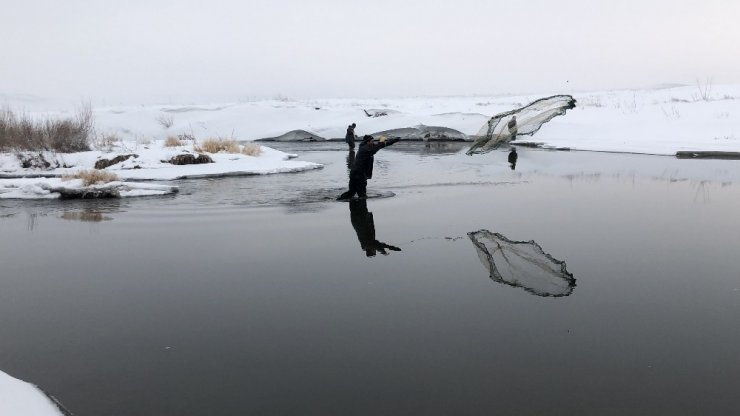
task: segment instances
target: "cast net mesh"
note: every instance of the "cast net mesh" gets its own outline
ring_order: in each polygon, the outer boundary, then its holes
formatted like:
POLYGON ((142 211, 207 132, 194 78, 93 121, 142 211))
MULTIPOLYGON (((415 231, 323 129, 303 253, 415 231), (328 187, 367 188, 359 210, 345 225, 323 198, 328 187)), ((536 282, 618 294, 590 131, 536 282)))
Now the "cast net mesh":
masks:
POLYGON ((520 287, 533 294, 540 296, 558 297, 570 295, 576 284, 572 274, 567 271, 565 262, 556 259, 544 252, 536 242, 512 241, 498 233, 492 233, 486 229, 467 233, 476 248, 479 257, 485 268, 489 271, 491 280, 516 287, 520 287))
POLYGON ((559 115, 563 115, 567 110, 575 107, 576 100, 571 95, 557 95, 537 100, 523 107, 493 116, 473 137, 474 141, 467 153, 468 155, 486 153, 514 140, 519 135, 532 135, 540 129, 542 125, 559 115))

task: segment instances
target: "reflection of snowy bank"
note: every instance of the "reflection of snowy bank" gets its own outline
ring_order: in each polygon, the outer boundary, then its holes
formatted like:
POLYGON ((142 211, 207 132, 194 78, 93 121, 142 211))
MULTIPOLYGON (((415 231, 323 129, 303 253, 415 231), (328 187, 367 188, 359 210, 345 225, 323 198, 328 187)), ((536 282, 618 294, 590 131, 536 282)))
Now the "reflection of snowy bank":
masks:
POLYGON ((115 181, 109 183, 83 186, 81 179, 66 181, 61 178, 21 178, 17 179, 0 179, 0 199, 81 199, 104 198, 114 198, 144 196, 154 196, 172 194, 178 191, 177 187, 164 185, 115 181))
POLYGON ((0 371, 0 415, 37 416, 61 416, 69 413, 60 409, 59 405, 35 386, 12 377, 0 371))

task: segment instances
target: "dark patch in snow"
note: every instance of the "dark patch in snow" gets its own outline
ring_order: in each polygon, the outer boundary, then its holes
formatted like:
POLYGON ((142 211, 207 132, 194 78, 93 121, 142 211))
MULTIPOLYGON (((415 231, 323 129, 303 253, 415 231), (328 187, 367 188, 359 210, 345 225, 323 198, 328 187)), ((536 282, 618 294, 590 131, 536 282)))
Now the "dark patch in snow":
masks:
POLYGON ((256 141, 263 141, 296 142, 307 142, 326 141, 326 139, 322 137, 309 132, 304 130, 292 130, 282 135, 274 137, 257 139, 256 141))
POLYGON ((707 151, 678 151, 675 156, 680 159, 693 159, 697 158, 702 159, 715 159, 736 160, 740 160, 740 152, 707 151))
POLYGON ((407 141, 427 141, 431 140, 450 141, 465 141, 469 140, 467 135, 457 130, 450 128, 438 126, 431 126, 419 125, 414 127, 401 128, 382 131, 371 134, 373 136, 397 137, 407 141))
POLYGON ((130 154, 126 155, 121 155, 117 156, 112 159, 101 159, 95 162, 94 168, 100 170, 116 164, 127 160, 132 157, 138 158, 138 155, 134 154, 130 154))
POLYGON ((186 154, 181 154, 173 157, 168 161, 162 161, 165 163, 169 163, 175 165, 189 165, 194 164, 215 163, 210 156, 203 154, 198 154, 198 156, 188 153, 186 154))

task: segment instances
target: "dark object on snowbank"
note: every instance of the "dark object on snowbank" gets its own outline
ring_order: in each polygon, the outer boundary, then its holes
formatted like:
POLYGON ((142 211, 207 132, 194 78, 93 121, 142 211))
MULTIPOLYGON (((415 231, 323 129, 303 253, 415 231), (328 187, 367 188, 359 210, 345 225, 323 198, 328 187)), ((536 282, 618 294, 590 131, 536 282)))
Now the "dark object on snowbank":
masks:
POLYGON ((69 153, 90 150, 89 139, 93 131, 93 117, 91 108, 87 106, 79 110, 74 118, 35 120, 25 114, 18 116, 8 108, 0 109, 0 151, 13 150, 24 150, 29 151, 52 150, 63 153, 69 153))
POLYGON ((479 258, 489 273, 489 277, 494 281, 515 287, 519 287, 534 295, 546 297, 561 297, 570 295, 577 283, 572 274, 568 272, 564 261, 557 260, 547 253, 534 241, 513 241, 498 233, 493 233, 487 230, 479 230, 468 234, 478 253, 479 258))
POLYGON ((367 117, 375 118, 378 117, 387 116, 388 112, 387 111, 379 110, 370 110, 370 111, 363 109, 363 110, 367 117))
POLYGON ((129 154, 127 155, 121 155, 117 156, 112 159, 101 159, 97 161, 94 166, 95 169, 101 170, 116 164, 127 160, 132 157, 138 158, 138 155, 134 154, 129 154))
POLYGON ((116 188, 63 188, 53 188, 52 191, 60 194, 60 199, 66 200, 67 199, 92 199, 115 198, 121 198, 120 191, 116 188))
POLYGON ((401 113, 397 110, 387 109, 363 109, 363 111, 367 117, 375 118, 380 117, 387 116, 401 113))
MULTIPOLYGON (((403 128, 387 130, 373 133, 371 135, 378 138, 383 136, 389 138, 399 138, 405 141, 470 141, 469 137, 460 131, 446 127, 418 125, 414 127, 403 128)), ((344 141, 344 138, 339 139, 337 138, 327 139, 303 130, 293 130, 280 136, 268 138, 257 139, 256 141, 297 142, 305 142, 344 141)))
POLYGON ((51 168, 52 166, 51 162, 48 161, 42 153, 35 154, 23 153, 19 153, 15 155, 19 160, 23 169, 37 169, 46 170, 51 168))
POLYGON ((396 137, 406 141, 464 141, 468 140, 468 136, 461 132, 450 128, 438 126, 433 126, 420 125, 412 127, 394 129, 373 133, 372 136, 377 137, 385 136, 386 137, 396 137))
POLYGON ((680 151, 676 153, 676 157, 680 159, 692 159, 696 158, 705 159, 715 159, 736 160, 740 160, 740 152, 733 152, 711 151, 680 151))
POLYGON ((495 115, 473 137, 475 141, 467 152, 468 155, 486 153, 514 140, 519 136, 526 135, 533 135, 546 123, 556 116, 564 115, 568 109, 574 108, 577 102, 571 95, 557 95, 536 100, 526 106, 513 110, 495 115), (516 120, 510 129, 509 125, 513 120, 516 115, 516 120))
POLYGON ((326 139, 304 130, 292 130, 282 135, 274 137, 257 139, 256 141, 265 141, 288 142, 309 142, 326 141, 326 139))
MULTIPOLYGON (((74 199, 92 199, 115 198, 121 198, 121 192, 128 192, 132 190, 130 186, 125 183, 119 182, 100 185, 96 185, 79 188, 70 188, 63 186, 54 186, 42 185, 42 187, 52 193, 58 193, 63 200, 74 199)), ((156 184, 159 194, 171 194, 176 193, 180 190, 176 187, 164 187, 156 184)))
POLYGON ((188 154, 182 154, 175 156, 168 161, 162 161, 165 163, 169 163, 175 165, 189 165, 194 164, 215 163, 210 156, 203 154, 198 154, 197 157, 195 155, 187 153, 188 154))

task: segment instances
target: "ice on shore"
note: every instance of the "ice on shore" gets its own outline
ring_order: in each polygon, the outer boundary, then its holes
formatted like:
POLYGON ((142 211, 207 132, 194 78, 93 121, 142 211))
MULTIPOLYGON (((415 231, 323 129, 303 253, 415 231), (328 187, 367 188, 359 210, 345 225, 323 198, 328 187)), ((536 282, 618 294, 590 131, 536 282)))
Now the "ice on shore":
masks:
POLYGON ((4 372, 0 371, 0 415, 47 416, 63 416, 63 414, 53 401, 37 387, 31 384, 12 377, 4 372))
POLYGON ((97 192, 111 192, 120 197, 165 195, 177 192, 176 186, 136 182, 130 182, 147 180, 168 181, 178 179, 246 175, 257 175, 294 172, 322 168, 320 164, 294 160, 295 155, 286 153, 262 146, 260 155, 252 156, 241 154, 219 153, 209 155, 215 162, 193 165, 175 165, 164 162, 177 155, 192 153, 188 146, 164 147, 162 142, 157 141, 145 145, 132 145, 130 149, 118 149, 114 152, 93 151, 70 154, 45 154, 44 158, 62 167, 42 170, 24 169, 14 154, 0 154, 0 199, 46 199, 63 198, 71 194, 87 191, 90 196, 97 192), (71 175, 82 170, 93 169, 98 160, 109 159, 122 154, 135 155, 124 161, 108 167, 104 170, 115 174, 121 181, 84 187, 79 179, 71 180, 63 180, 63 175, 71 175))

